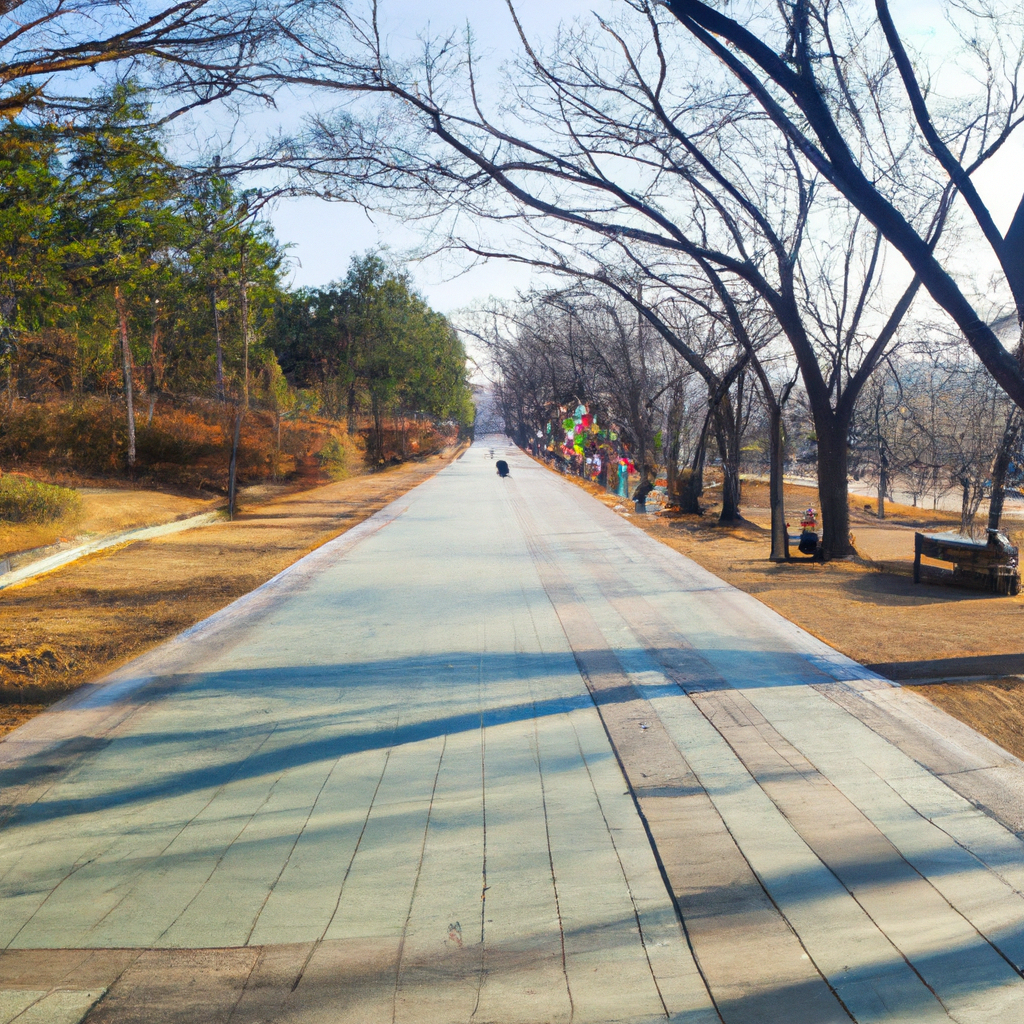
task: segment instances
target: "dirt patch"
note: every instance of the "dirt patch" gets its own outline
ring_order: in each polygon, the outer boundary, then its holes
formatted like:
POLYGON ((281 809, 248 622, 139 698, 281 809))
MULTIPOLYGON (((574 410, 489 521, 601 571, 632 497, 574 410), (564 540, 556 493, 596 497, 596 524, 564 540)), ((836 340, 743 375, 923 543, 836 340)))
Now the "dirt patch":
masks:
POLYGON ((44 705, 185 629, 263 583, 308 552, 340 534, 434 474, 457 454, 454 450, 438 456, 243 507, 234 522, 224 522, 98 554, 4 592, 0 608, 0 703, 44 705))

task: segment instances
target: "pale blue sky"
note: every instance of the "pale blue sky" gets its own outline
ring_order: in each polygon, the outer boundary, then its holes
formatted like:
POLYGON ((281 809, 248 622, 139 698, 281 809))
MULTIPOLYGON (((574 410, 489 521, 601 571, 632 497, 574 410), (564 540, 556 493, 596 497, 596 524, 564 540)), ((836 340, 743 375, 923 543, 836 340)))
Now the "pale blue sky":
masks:
MULTIPOLYGON (((271 217, 280 240, 292 243, 295 263, 292 279, 295 285, 319 285, 344 276, 351 256, 377 246, 388 246, 396 252, 413 247, 420 240, 415 228, 381 215, 370 215, 353 204, 327 203, 312 198, 282 201, 271 217)), ((411 41, 426 28, 438 33, 471 25, 480 52, 488 54, 491 67, 517 52, 517 40, 505 0, 382 0, 381 7, 393 40, 400 46, 402 38, 411 41)), ((414 281, 434 308, 447 313, 493 295, 512 298, 517 287, 525 288, 529 283, 529 272, 502 262, 475 267, 463 275, 452 263, 436 258, 413 266, 414 281)), ((561 21, 615 8, 615 0, 515 0, 519 18, 532 39, 551 38, 561 21)))
MULTIPOLYGON (((291 280, 294 285, 320 285, 344 276, 351 256, 383 244, 399 254, 419 242, 417 227, 375 213, 372 218, 358 206, 307 198, 279 202, 271 217, 280 240, 291 244, 294 263, 291 280)), ((411 0, 382 0, 383 22, 397 49, 429 26, 432 33, 461 28, 470 21, 480 51, 489 55, 492 67, 514 52, 517 43, 505 0, 428 0, 418 3, 411 0)), ((434 307, 446 313, 484 300, 490 295, 513 297, 515 290, 529 285, 529 271, 503 262, 479 266, 457 277, 458 267, 434 257, 412 267, 416 284, 434 307)), ((550 38, 560 21, 592 16, 591 11, 615 11, 617 0, 517 0, 516 8, 527 31, 536 41, 550 38)), ((1021 168, 1024 164, 1024 140, 1019 139, 1000 160, 979 174, 978 185, 992 204, 997 220, 1007 225, 1021 193, 1021 168)), ((900 28, 924 49, 936 51, 953 38, 941 15, 945 0, 897 0, 892 9, 900 28)))

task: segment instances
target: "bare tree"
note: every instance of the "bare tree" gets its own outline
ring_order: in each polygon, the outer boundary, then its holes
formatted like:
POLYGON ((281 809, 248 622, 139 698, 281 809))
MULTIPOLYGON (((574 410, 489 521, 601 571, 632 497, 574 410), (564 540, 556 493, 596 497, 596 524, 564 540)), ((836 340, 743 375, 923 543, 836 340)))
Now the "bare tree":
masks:
POLYGON ((241 93, 270 100, 268 74, 274 69, 275 46, 285 28, 298 17, 298 6, 260 0, 178 0, 174 3, 133 5, 120 0, 0 0, 0 115, 8 117, 47 111, 80 112, 91 107, 90 93, 95 87, 95 79, 83 74, 107 67, 119 75, 129 74, 160 92, 165 117, 241 93))
MULTIPOLYGON (((464 222, 478 232, 486 222, 521 225, 520 253, 561 247, 575 268, 597 274, 612 243, 645 267, 661 262, 660 281, 692 276, 700 264, 712 268, 726 287, 750 288, 772 314, 794 351, 815 416, 825 555, 834 558, 849 552, 846 434, 857 394, 888 347, 918 292, 916 280, 896 290, 879 286, 888 247, 883 233, 821 191, 827 181, 790 137, 779 138, 753 99, 707 76, 687 34, 658 6, 637 0, 622 25, 566 30, 546 56, 533 46, 518 24, 524 54, 504 88, 508 101, 488 115, 479 92, 472 46, 462 50, 453 39, 427 40, 417 60, 392 59, 385 51, 374 13, 361 20, 350 6, 326 6, 345 37, 328 32, 302 37, 289 82, 353 95, 386 94, 399 102, 356 117, 349 112, 315 120, 303 146, 292 140, 281 155, 301 172, 309 190, 442 218, 455 209, 471 215, 445 223, 454 244, 492 255, 498 248, 465 235, 464 222), (828 291, 836 308, 823 317, 828 291)), ((952 190, 931 181, 918 181, 929 202, 920 231, 930 247, 938 240, 952 190)), ((907 173, 910 160, 900 140, 890 140, 906 160, 894 162, 892 173, 907 173)))
POLYGON ((886 372, 878 374, 863 394, 858 412, 854 448, 869 477, 877 482, 879 518, 884 517, 884 500, 897 487, 911 490, 917 497, 930 486, 933 492, 955 490, 960 502, 961 532, 971 534, 979 507, 992 493, 992 467, 994 454, 1000 450, 1009 425, 1017 419, 1017 409, 961 339, 933 332, 931 338, 921 338, 905 352, 887 359, 886 372))
MULTIPOLYGON (((1019 3, 978 0, 950 5, 949 13, 964 45, 959 56, 969 63, 959 81, 972 90, 951 101, 933 94, 927 62, 910 54, 885 0, 874 0, 874 17, 849 5, 797 0, 771 10, 744 4, 740 17, 731 17, 698 0, 666 0, 665 6, 757 102, 786 143, 811 167, 883 234, 902 255, 935 301, 950 315, 987 369, 1017 404, 1024 408, 1024 372, 957 280, 957 258, 937 253, 927 217, 922 221, 920 180, 942 181, 958 195, 998 265, 1024 331, 1024 195, 1005 234, 999 230, 973 179, 978 170, 1000 152, 1024 120, 1024 13, 1019 3), (912 126, 914 148, 930 158, 920 178, 889 174, 894 163, 878 113, 862 100, 864 84, 882 67, 893 68, 899 86, 889 89, 885 120, 912 126), (878 60, 865 59, 874 49, 882 53, 878 60)), ((942 218, 940 199, 932 199, 934 220, 942 218)))
POLYGON ((538 429, 545 433, 564 419, 563 411, 583 402, 601 422, 621 430, 640 468, 664 464, 669 475, 674 475, 669 463, 684 415, 686 385, 693 372, 663 338, 637 317, 633 307, 611 297, 601 297, 578 287, 529 293, 517 304, 490 310, 463 327, 488 346, 498 375, 498 392, 507 423, 513 424, 513 436, 525 447, 538 429))

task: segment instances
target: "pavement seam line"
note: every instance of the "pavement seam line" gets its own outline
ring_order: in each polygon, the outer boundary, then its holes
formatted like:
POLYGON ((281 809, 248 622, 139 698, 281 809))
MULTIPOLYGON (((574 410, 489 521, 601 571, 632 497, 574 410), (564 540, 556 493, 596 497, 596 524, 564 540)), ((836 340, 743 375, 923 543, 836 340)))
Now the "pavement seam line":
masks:
POLYGON ((486 779, 486 730, 483 694, 483 656, 481 655, 478 665, 478 702, 480 709, 480 772, 481 794, 481 823, 482 839, 480 935, 481 952, 480 965, 478 976, 476 997, 470 1020, 474 1019, 478 1011, 486 976, 486 956, 487 950, 485 939, 487 879, 487 834, 486 779))
POLYGON ((547 854, 556 913, 558 922, 561 954, 561 965, 570 1009, 569 1024, 574 1020, 575 1005, 568 973, 565 944, 565 935, 550 835, 550 821, 548 813, 545 784, 541 757, 537 713, 533 717, 533 729, 534 733, 533 752, 538 774, 545 832, 547 854))
POLYGON ((259 919, 276 887, 288 866, 295 851, 315 811, 318 802, 344 755, 339 755, 327 773, 308 811, 301 827, 298 831, 280 868, 274 880, 270 886, 248 932, 244 945, 248 946, 258 923, 259 919))
MULTIPOLYGON (((533 741, 531 748, 537 769, 544 823, 546 846, 556 913, 558 923, 562 971, 569 1005, 569 1024, 573 1021, 575 1013, 575 1003, 568 971, 563 920, 550 836, 550 821, 547 807, 546 790, 541 759, 537 709, 532 677, 527 677, 527 684, 534 713, 532 717, 533 741)), ((510 510, 521 529, 524 525, 515 481, 511 479, 505 483, 512 485, 504 491, 509 500, 503 510, 510 510)), ((538 647, 543 650, 544 646, 534 617, 532 605, 527 598, 520 578, 519 585, 538 647)), ((528 551, 534 554, 528 531, 522 530, 528 551)))
MULTIPOLYGON (((205 804, 186 822, 181 827, 159 853, 150 858, 150 863, 162 857, 181 834, 217 797, 237 774, 248 759, 260 751, 275 730, 276 726, 267 733, 255 750, 250 752, 236 768, 231 777, 220 785, 205 804)), ((102 857, 114 844, 115 840, 111 840, 105 848, 87 861, 76 863, 66 875, 58 881, 4 948, 9 948, 25 928, 29 926, 41 909, 62 884, 81 868, 102 857)), ((130 889, 120 900, 95 922, 93 928, 100 924, 133 890, 130 889)), ((57 785, 57 780, 47 791, 57 785)), ((39 802, 35 800, 32 805, 39 802)))
POLYGON ((398 726, 397 718, 392 733, 392 741, 385 754, 384 763, 366 812, 360 832, 342 879, 335 905, 330 917, 321 934, 315 941, 299 970, 289 990, 293 993, 298 987, 313 957, 322 944, 340 908, 344 888, 359 850, 387 769, 393 747, 394 736, 398 726))
MULTIPOLYGON (((668 1009, 652 964, 632 886, 624 865, 595 782, 574 722, 569 718, 572 727, 580 757, 588 776, 602 819, 623 878, 633 911, 639 938, 653 983, 667 1020, 672 1018, 668 1009)), ((628 787, 628 782, 623 775, 623 781, 628 787)))
MULTIPOLYGON (((638 642, 666 677, 677 686, 683 696, 688 699, 720 737, 757 787, 773 805, 818 862, 850 896, 872 924, 936 1000, 946 1013, 950 1015, 948 1007, 909 959, 906 953, 890 938, 856 896, 823 858, 802 831, 791 820, 785 810, 762 785, 746 761, 720 727, 715 724, 714 715, 707 699, 697 699, 678 678, 675 668, 667 664, 660 653, 665 644, 656 642, 642 629, 637 632, 637 628, 621 608, 622 596, 609 594, 602 581, 598 579, 598 586, 602 593, 633 633, 638 642)), ((749 869, 769 900, 795 936, 809 959, 846 1013, 853 1019, 853 1015, 829 979, 818 965, 795 928, 769 891, 767 885, 750 861, 721 812, 722 823, 749 869)), ((750 707, 761 721, 772 728, 762 714, 750 703, 748 699, 722 677, 707 660, 694 651, 707 667, 707 671, 716 678, 716 685, 708 686, 702 685, 697 695, 707 698, 713 695, 727 695, 739 710, 740 702, 750 707)), ((659 612, 651 606, 642 593, 632 588, 632 599, 642 601, 651 616, 662 623, 671 633, 675 631, 659 612)), ((792 747, 830 787, 840 792, 798 748, 792 747)), ((754 729, 766 744, 775 749, 755 722, 747 717, 747 727, 754 729)), ((803 774, 788 758, 776 751, 795 773, 803 774)), ((900 859, 905 860, 892 843, 881 833, 900 859)), ((679 637, 679 641, 688 647, 692 647, 685 638, 679 637)), ((857 807, 858 812, 870 822, 857 807)), ((931 883, 923 879, 932 888, 931 883)), ((696 771, 695 776, 700 781, 696 771)), ((714 805, 714 800, 708 795, 714 805)))
MULTIPOLYGON (((836 872, 821 856, 808 839, 804 837, 802 831, 794 824, 785 810, 762 785, 750 769, 746 761, 736 749, 728 737, 721 730, 717 728, 702 706, 703 701, 693 701, 694 704, 709 723, 718 733, 741 765, 747 770, 754 782, 765 796, 776 808, 785 821, 790 825, 794 832, 804 843, 825 871, 829 873, 857 905, 871 923, 897 953, 907 966, 910 971, 916 976, 921 983, 933 996, 945 1012, 952 1020, 956 1020, 949 1008, 933 987, 924 977, 908 956, 880 925, 871 913, 863 904, 853 891, 836 872)), ((772 896, 768 891, 767 886, 748 859, 751 870, 774 905, 778 906, 772 896)), ((851 1019, 855 1019, 843 1002, 827 977, 822 973, 825 980, 840 1002, 850 1015, 851 1019)), ((897 849, 893 847, 897 855, 906 862, 897 849)), ((808 956, 814 963, 814 958, 805 947, 808 956)), ((802 947, 804 941, 798 937, 802 947)), ((725 827, 732 833, 726 822, 725 827)), ((934 889, 928 881, 924 879, 929 886, 934 889)), ((741 848, 741 854, 747 859, 741 848)), ((907 864, 913 870, 913 865, 907 864)), ((735 840, 739 848, 739 843, 735 840)))
POLYGON ((553 567, 553 559, 549 550, 537 533, 532 515, 517 502, 512 502, 513 511, 520 524, 528 548, 535 562, 541 584, 558 620, 567 644, 586 686, 591 702, 597 713, 610 748, 624 780, 658 868, 666 894, 683 934, 691 957, 715 1013, 724 1024, 724 1018, 696 949, 681 907, 673 889, 668 872, 656 843, 650 823, 642 808, 637 794, 594 692, 588 673, 580 661, 565 624, 544 578, 544 569, 553 567))
MULTIPOLYGON (((249 759, 258 755, 277 727, 275 726, 266 734, 256 748, 248 753, 236 766, 231 775, 219 785, 202 806, 184 822, 159 851, 146 859, 146 866, 154 863, 166 855, 168 850, 210 805, 218 798, 237 776, 249 759)), ((90 930, 94 930, 134 892, 136 886, 133 884, 116 903, 111 906, 93 925, 90 930)))
POLYGON ((427 841, 440 772, 447 746, 448 734, 446 733, 443 740, 429 800, 416 872, 396 957, 395 980, 392 996, 392 1024, 396 1022, 398 997, 402 976, 402 966, 406 939, 421 875, 427 841))
MULTIPOLYGON (((787 756, 778 750, 768 737, 764 735, 763 725, 776 734, 804 760, 818 777, 845 800, 850 803, 872 828, 879 833, 900 860, 938 896, 957 916, 961 918, 983 943, 987 944, 1019 976, 1022 972, 997 945, 978 929, 970 919, 946 898, 931 880, 927 878, 871 820, 836 787, 806 755, 782 736, 764 717, 744 694, 731 685, 702 657, 711 672, 722 685, 708 688, 702 687, 702 699, 696 699, 689 693, 688 689, 678 678, 674 667, 667 664, 660 653, 665 643, 655 644, 649 636, 636 637, 652 659, 692 702, 732 752, 737 761, 746 769, 753 781, 789 824, 822 866, 851 897, 872 924, 900 956, 912 972, 932 995, 947 1014, 952 1017, 950 1009, 913 963, 908 956, 878 923, 854 892, 822 857, 800 827, 792 822, 784 807, 761 783, 745 758, 736 748, 724 730, 715 724, 715 717, 709 704, 713 703, 712 695, 727 695, 739 711, 748 708, 754 712, 758 721, 745 714, 748 727, 754 729, 758 736, 797 774, 803 776, 804 772, 787 756)), ((627 581, 622 581, 627 588, 633 590, 632 599, 642 601, 652 616, 671 632, 676 632, 660 612, 653 608, 643 595, 627 581)), ((598 579, 598 587, 632 630, 633 626, 622 610, 617 607, 621 599, 608 593, 602 581, 598 579)), ((785 916, 779 908, 764 882, 748 860, 748 864, 770 900, 779 910, 780 915, 785 916)), ((827 977, 821 975, 846 1011, 850 1013, 827 977)), ((932 825, 930 819, 915 808, 910 809, 932 825)), ((734 837, 737 846, 746 861, 746 855, 734 837)), ((723 823, 732 836, 732 831, 723 819, 723 823)), ((922 765, 933 777, 935 772, 922 765)), ((814 962, 809 952, 805 950, 809 958, 814 962)), ((819 685, 812 688, 820 692, 819 685)), ((579 552, 575 549, 575 553, 579 558, 579 552)))
POLYGON ((286 773, 284 770, 276 777, 260 803, 249 815, 244 823, 235 835, 222 849, 209 873, 196 891, 172 922, 161 933, 157 941, 163 938, 188 912, 192 906, 200 897, 228 854, 242 835, 272 798, 274 791, 286 773))

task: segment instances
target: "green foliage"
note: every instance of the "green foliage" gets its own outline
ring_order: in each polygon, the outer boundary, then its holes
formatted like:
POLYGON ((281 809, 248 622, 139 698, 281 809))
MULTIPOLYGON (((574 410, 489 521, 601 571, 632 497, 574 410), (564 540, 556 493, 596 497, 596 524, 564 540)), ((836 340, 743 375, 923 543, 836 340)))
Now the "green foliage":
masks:
POLYGON ((333 481, 344 479, 348 475, 349 467, 349 451, 343 440, 337 437, 331 437, 318 454, 321 465, 333 481))
MULTIPOLYGON (((138 90, 126 81, 98 98, 73 129, 0 119, 0 387, 8 414, 0 425, 0 461, 57 465, 98 474, 123 473, 128 434, 123 395, 130 381, 136 414, 136 450, 139 466, 181 466, 215 457, 210 437, 192 426, 167 433, 150 424, 154 402, 192 398, 248 401, 250 410, 270 412, 277 439, 283 422, 319 414, 337 420, 373 412, 379 449, 383 444, 385 414, 426 413, 437 420, 473 421, 463 346, 449 323, 414 292, 407 277, 373 253, 353 259, 345 280, 325 288, 286 292, 281 280, 287 250, 259 216, 255 193, 240 191, 214 168, 205 175, 187 171, 171 162, 138 90), (119 338, 123 317, 130 356, 126 382, 119 338), (105 395, 102 408, 89 403, 89 395, 105 395)), ((330 450, 323 456, 332 473, 343 471, 352 453, 330 450)), ((404 426, 399 451, 413 450, 404 426)), ((276 467, 283 457, 277 444, 271 457, 276 467)))
POLYGON ((58 285, 64 246, 58 230, 57 210, 63 193, 53 133, 9 122, 0 133, 0 218, 0 328, 8 338, 13 338, 12 331, 26 325, 19 318, 19 307, 34 295, 55 290, 58 285))
POLYGON ((472 422, 472 401, 466 373, 466 354, 459 337, 445 318, 434 311, 412 289, 407 277, 390 269, 378 254, 370 253, 353 259, 345 280, 323 289, 303 289, 281 302, 275 323, 274 346, 283 369, 298 383, 314 388, 320 393, 324 410, 334 416, 353 415, 368 405, 378 417, 385 410, 414 410, 467 425, 472 422))
POLYGON ((0 521, 9 522, 44 524, 77 519, 81 512, 81 501, 77 492, 71 489, 37 482, 26 478, 7 475, 0 479, 0 521))

